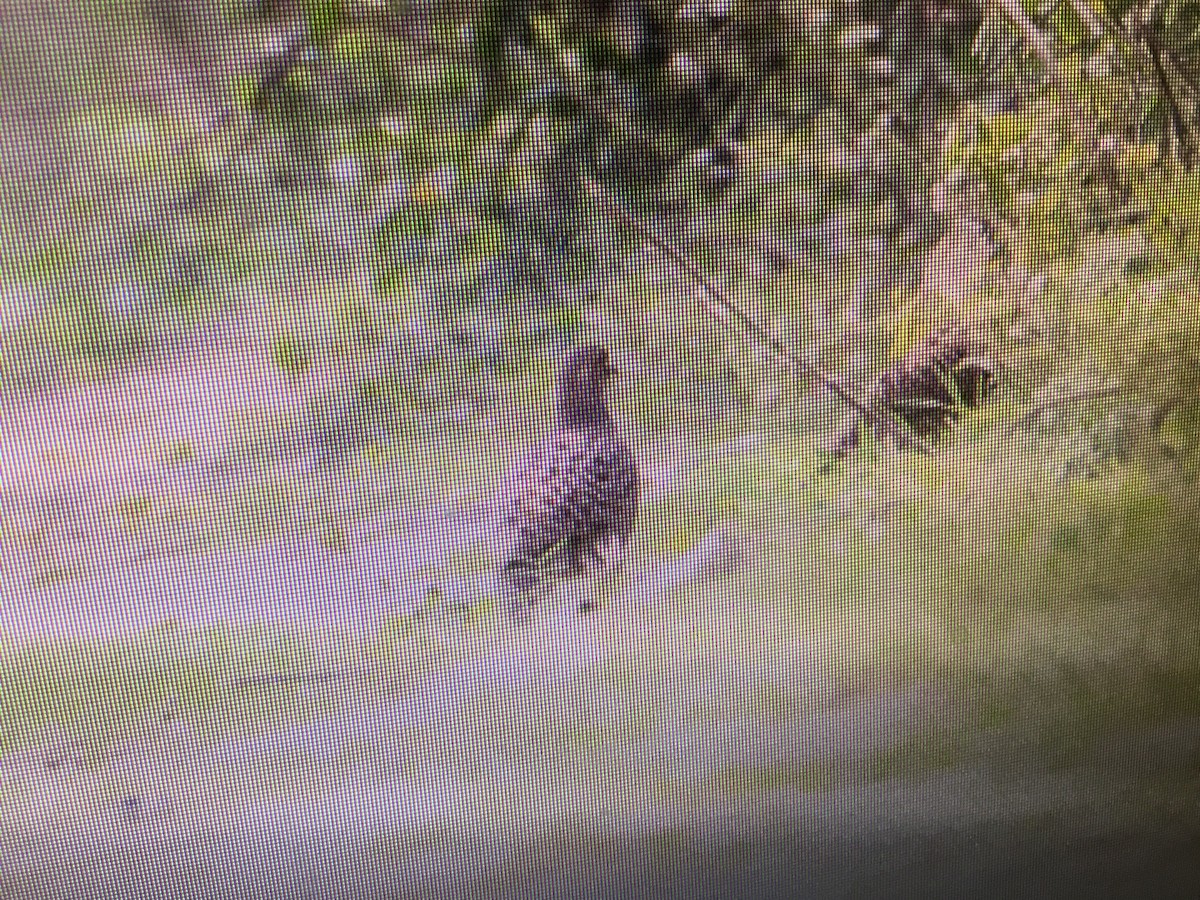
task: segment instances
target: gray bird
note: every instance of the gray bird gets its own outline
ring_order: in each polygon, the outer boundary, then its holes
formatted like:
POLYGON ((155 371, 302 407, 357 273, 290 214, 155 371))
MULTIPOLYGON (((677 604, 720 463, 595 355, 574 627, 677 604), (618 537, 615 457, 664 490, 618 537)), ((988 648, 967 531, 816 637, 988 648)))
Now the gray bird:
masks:
MULTIPOLYGON (((556 396, 556 421, 552 432, 517 467, 505 505, 505 521, 512 538, 502 566, 502 577, 516 607, 530 603, 532 588, 549 580, 583 575, 590 563, 605 564, 607 549, 623 550, 635 525, 639 490, 639 477, 635 457, 616 431, 606 400, 606 388, 614 372, 606 349, 589 344, 572 351, 559 374, 556 396)), ((581 604, 581 610, 591 609, 590 604, 581 604)))

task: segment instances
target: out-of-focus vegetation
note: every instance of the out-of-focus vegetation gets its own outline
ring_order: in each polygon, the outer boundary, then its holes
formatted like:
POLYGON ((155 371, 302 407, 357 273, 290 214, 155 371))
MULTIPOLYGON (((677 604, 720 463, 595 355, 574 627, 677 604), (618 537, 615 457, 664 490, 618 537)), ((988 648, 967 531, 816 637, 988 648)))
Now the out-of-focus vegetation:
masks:
POLYGON ((311 356, 389 340, 421 321, 439 335, 427 366, 458 350, 453 367, 525 357, 552 338, 611 320, 631 350, 653 341, 656 359, 681 347, 699 383, 728 398, 756 395, 762 370, 687 296, 694 290, 659 257, 629 254, 635 243, 589 203, 584 180, 594 178, 672 237, 758 316, 826 366, 861 379, 886 343, 899 353, 938 317, 967 315, 1011 333, 1017 320, 1062 336, 1057 369, 1077 365, 1080 327, 1097 350, 1095 362, 1167 405, 1190 396, 1186 304, 1191 257, 1189 224, 1196 26, 1186 4, 973 3, 966 0, 796 4, 707 0, 383 5, 357 0, 178 4, 158 1, 86 4, 67 17, 87 42, 86 67, 17 50, 57 24, 17 14, 7 27, 15 86, 52 72, 54 144, 30 142, 28 153, 48 160, 62 145, 72 150, 51 178, 27 186, 37 228, 6 227, 9 307, 39 310, 5 331, 9 375, 38 368, 28 358, 49 342, 71 363, 104 364, 154 346, 157 335, 265 290, 302 322, 271 342, 281 367, 299 370, 311 356), (992 250, 949 302, 927 255, 962 218, 980 223, 992 250), (706 334, 662 334, 657 319, 706 334), (1154 321, 1150 329, 1125 319, 1129 308, 1154 321))

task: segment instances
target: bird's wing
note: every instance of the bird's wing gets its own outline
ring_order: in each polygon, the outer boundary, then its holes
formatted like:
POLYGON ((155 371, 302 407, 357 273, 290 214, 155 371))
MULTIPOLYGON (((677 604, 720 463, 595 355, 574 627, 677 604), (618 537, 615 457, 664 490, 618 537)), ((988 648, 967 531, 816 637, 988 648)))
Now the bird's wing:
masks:
POLYGON ((509 564, 533 565, 565 542, 577 551, 614 541, 626 543, 636 520, 638 489, 637 463, 627 446, 613 435, 563 429, 550 436, 532 452, 518 469, 508 509, 508 521, 513 540, 508 558, 509 564))
POLYGON ((510 491, 507 524, 516 531, 520 543, 544 545, 547 549, 565 536, 570 510, 578 480, 578 470, 589 449, 587 436, 574 431, 562 430, 551 435, 526 456, 517 469, 510 491))
POLYGON ((636 522, 640 489, 640 478, 636 458, 628 446, 622 441, 614 439, 608 443, 604 455, 604 464, 608 474, 606 513, 609 519, 609 529, 613 537, 623 543, 628 540, 636 522))

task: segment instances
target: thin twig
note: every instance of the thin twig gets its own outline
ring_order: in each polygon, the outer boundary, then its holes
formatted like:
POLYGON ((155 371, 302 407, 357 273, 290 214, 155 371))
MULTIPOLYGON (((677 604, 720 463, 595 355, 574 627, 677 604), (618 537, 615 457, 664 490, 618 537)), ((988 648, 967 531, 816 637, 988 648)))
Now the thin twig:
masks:
POLYGON ((1150 26, 1143 24, 1139 29, 1149 51, 1161 94, 1166 100, 1169 116, 1181 157, 1186 167, 1190 168, 1194 158, 1194 147, 1185 118, 1163 63, 1161 49, 1156 36, 1150 26))
MULTIPOLYGON (((1177 77, 1194 93, 1200 92, 1200 85, 1173 51, 1159 41, 1150 24, 1158 11, 1152 8, 1130 17, 1134 30, 1150 59, 1156 80, 1168 105, 1171 122, 1185 164, 1190 166, 1195 154, 1195 144, 1176 93, 1170 83, 1167 62, 1171 68, 1171 74, 1177 77)), ((1124 42, 1125 47, 1136 55, 1143 48, 1113 7, 1110 0, 1100 6, 1103 13, 1098 22, 1110 35, 1124 42)), ((1088 5, 1081 0, 1075 0, 1080 11, 1088 5)))
POLYGON ((1106 398, 1118 395, 1123 389, 1121 385, 1111 385, 1098 388, 1091 388, 1050 398, 1033 405, 1023 413, 1018 418, 1008 429, 1009 434, 1026 425, 1035 418, 1053 408, 1079 402, 1106 398))
POLYGON ((1114 161, 1104 149, 1095 126, 1095 118, 1077 94, 1067 73, 1055 57, 1050 39, 1042 32, 1026 13, 1020 0, 990 0, 992 6, 997 8, 1020 32, 1025 42, 1042 64, 1063 105, 1067 107, 1072 128, 1077 138, 1093 159, 1099 160, 1104 177, 1112 187, 1124 190, 1124 186, 1114 161))
POLYGON ((1159 48, 1166 58, 1171 62, 1174 74, 1195 94, 1200 94, 1200 81, 1191 73, 1175 51, 1164 46, 1159 48))
POLYGON ((312 45, 306 28, 301 27, 293 32, 283 50, 266 63, 256 80, 254 96, 248 110, 249 120, 241 134, 231 133, 231 127, 239 118, 240 107, 231 103, 210 123, 204 127, 199 135, 181 142, 176 147, 176 156, 181 153, 185 143, 192 152, 203 146, 215 147, 222 138, 231 136, 232 145, 225 150, 216 172, 201 171, 193 176, 190 184, 178 191, 160 194, 157 203, 141 216, 126 239, 139 241, 153 228, 160 228, 165 220, 181 211, 198 206, 236 166, 262 130, 260 116, 271 98, 295 69, 304 54, 312 45))
POLYGON ((864 418, 879 423, 890 433, 902 441, 907 442, 923 453, 931 452, 929 446, 913 432, 901 424, 901 420, 883 411, 874 409, 865 404, 817 367, 800 357, 778 338, 743 311, 719 288, 682 252, 634 216, 593 180, 589 178, 586 183, 590 193, 625 222, 641 233, 658 249, 666 255, 709 294, 723 309, 734 317, 751 336, 771 349, 776 355, 785 359, 816 379, 825 387, 864 418))
POLYGON ((285 684, 316 683, 367 677, 370 673, 364 670, 335 670, 329 671, 285 673, 262 673, 243 676, 234 683, 234 687, 239 689, 260 686, 276 686, 285 684))

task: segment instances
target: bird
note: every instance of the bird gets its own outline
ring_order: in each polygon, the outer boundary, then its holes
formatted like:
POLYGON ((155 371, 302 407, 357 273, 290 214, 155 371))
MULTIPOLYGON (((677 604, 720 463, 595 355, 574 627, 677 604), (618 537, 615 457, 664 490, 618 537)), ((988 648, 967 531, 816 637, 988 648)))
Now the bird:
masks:
MULTIPOLYGON (((979 407, 991 397, 996 387, 997 377, 991 366, 984 358, 985 344, 960 323, 952 321, 936 329, 880 374, 871 385, 865 399, 866 405, 880 414, 901 419, 907 431, 924 440, 935 439, 957 420, 962 410, 979 407)), ((865 423, 857 419, 838 436, 833 448, 833 456, 843 456, 859 444, 865 423)), ((886 436, 875 426, 874 431, 882 437, 886 436)))
MULTIPOLYGON (((555 420, 551 433, 514 466, 514 473, 504 505, 504 519, 511 538, 500 569, 514 609, 530 606, 534 588, 584 574, 592 566, 604 566, 610 561, 609 550, 624 553, 636 522, 639 496, 639 472, 634 454, 618 433, 606 397, 607 387, 615 372, 607 349, 596 344, 584 344, 571 351, 559 371, 554 401, 555 420)), ((579 608, 582 613, 594 607, 585 600, 579 608)))

